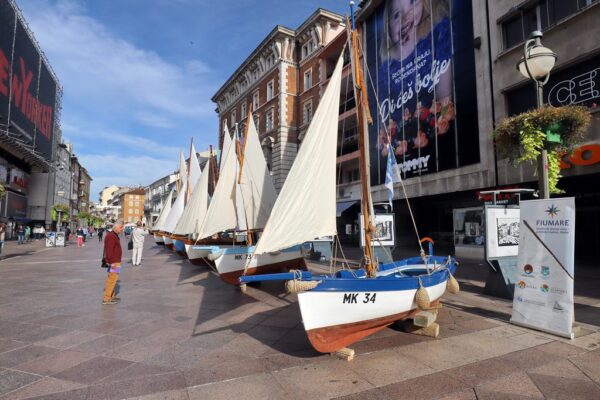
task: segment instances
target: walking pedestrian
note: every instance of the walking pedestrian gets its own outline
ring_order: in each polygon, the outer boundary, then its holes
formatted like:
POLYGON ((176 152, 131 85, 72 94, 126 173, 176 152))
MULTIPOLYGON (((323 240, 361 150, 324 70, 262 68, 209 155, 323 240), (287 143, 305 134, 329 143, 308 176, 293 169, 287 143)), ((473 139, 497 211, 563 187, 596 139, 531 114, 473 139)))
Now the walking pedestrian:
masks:
POLYGON ((65 236, 67 243, 70 239, 71 233, 71 229, 67 226, 65 229, 65 236))
POLYGON ((42 239, 46 237, 45 236, 46 232, 44 227, 42 225, 40 228, 40 235, 42 239))
POLYGON ((102 242, 104 230, 105 229, 101 227, 101 228, 98 229, 98 241, 101 242, 102 242))
POLYGON ((31 232, 31 228, 30 226, 26 226, 25 229, 25 242, 29 242, 30 240, 31 232))
POLYGON ((83 241, 84 239, 84 232, 82 228, 83 227, 78 227, 76 231, 77 241, 77 247, 83 247, 84 245, 83 241))
POLYGON ((0 223, 0 254, 1 254, 3 249, 5 238, 6 230, 6 226, 4 223, 0 223))
POLYGON ((141 261, 144 241, 145 237, 148 233, 146 229, 142 227, 141 221, 138 221, 131 235, 131 239, 133 243, 133 247, 132 262, 133 266, 141 266, 141 261))
POLYGON ((102 303, 104 305, 117 304, 120 300, 120 298, 116 296, 115 291, 121 268, 122 250, 119 235, 123 230, 123 220, 117 220, 113 227, 112 231, 107 233, 104 243, 104 261, 109 265, 108 270, 108 274, 105 285, 102 303))
POLYGON ((20 245, 24 243, 25 231, 25 230, 22 224, 19 224, 17 228, 17 234, 18 244, 20 245))

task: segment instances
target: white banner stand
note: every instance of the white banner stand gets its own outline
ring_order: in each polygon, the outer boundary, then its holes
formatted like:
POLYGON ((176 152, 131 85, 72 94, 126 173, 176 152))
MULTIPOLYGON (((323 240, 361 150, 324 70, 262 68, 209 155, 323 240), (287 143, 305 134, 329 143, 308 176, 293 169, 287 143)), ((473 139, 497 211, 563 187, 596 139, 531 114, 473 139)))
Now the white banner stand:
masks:
POLYGON ((551 199, 521 201, 519 252, 511 323, 573 339, 574 301, 574 272, 575 206, 574 198, 551 199))

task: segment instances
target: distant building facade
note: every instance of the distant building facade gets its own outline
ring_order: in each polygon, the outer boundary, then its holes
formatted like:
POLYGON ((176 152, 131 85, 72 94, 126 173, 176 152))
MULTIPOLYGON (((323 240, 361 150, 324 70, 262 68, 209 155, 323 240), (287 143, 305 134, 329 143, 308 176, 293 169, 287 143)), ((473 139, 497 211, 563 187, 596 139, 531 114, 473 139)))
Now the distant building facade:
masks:
POLYGON ((119 218, 122 218, 127 223, 135 223, 144 219, 144 202, 145 192, 144 188, 137 188, 121 194, 120 197, 121 208, 119 214, 119 218))

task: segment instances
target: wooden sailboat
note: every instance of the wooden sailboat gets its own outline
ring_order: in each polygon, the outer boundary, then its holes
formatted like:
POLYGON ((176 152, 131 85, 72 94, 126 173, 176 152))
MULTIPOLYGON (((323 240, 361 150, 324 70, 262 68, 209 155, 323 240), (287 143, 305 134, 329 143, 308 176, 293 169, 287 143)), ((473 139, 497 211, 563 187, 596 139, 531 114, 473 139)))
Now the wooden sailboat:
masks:
MULTIPOLYGON (((188 232, 184 221, 186 212, 190 207, 190 200, 195 188, 200 181, 202 173, 197 156, 195 147, 192 139, 190 146, 190 154, 187 169, 187 177, 186 175, 187 184, 186 189, 183 194, 184 198, 183 200, 184 208, 170 236, 173 242, 173 250, 182 256, 186 256, 185 242, 189 240, 188 236, 192 231, 188 232)), ((193 211, 188 211, 189 213, 193 211)))
MULTIPOLYGON (((288 280, 287 289, 297 293, 303 324, 310 342, 318 352, 333 352, 345 347, 395 322, 415 315, 419 310, 416 299, 417 292, 428 295, 427 305, 435 306, 446 289, 447 282, 456 268, 456 261, 450 257, 427 256, 422 250, 420 256, 377 266, 372 250, 371 237, 373 230, 368 168, 368 112, 366 94, 362 73, 358 60, 357 33, 353 31, 349 34, 359 132, 362 208, 365 231, 364 267, 357 270, 342 270, 330 275, 313 275, 309 272, 302 272, 240 277, 240 283, 265 280, 288 280)), ((343 54, 339 59, 291 169, 254 252, 256 256, 267 254, 323 236, 336 235, 336 149, 340 91, 343 60, 343 54)))
POLYGON ((260 145, 257 131, 250 111, 249 111, 244 142, 239 161, 236 152, 236 139, 229 147, 226 154, 223 154, 223 165, 213 198, 198 236, 200 239, 209 237, 220 232, 232 229, 239 231, 247 230, 247 246, 233 245, 202 245, 192 246, 193 250, 206 252, 206 258, 212 262, 220 276, 226 282, 237 286, 239 276, 274 272, 278 272, 283 269, 306 268, 300 245, 286 247, 273 252, 258 255, 254 255, 253 236, 264 227, 277 197, 260 145))
POLYGON ((185 195, 188 185, 187 169, 184 157, 182 152, 180 152, 179 168, 178 189, 177 197, 171 208, 171 209, 165 220, 160 232, 163 236, 165 247, 166 247, 174 252, 174 246, 173 239, 171 235, 182 213, 185 206, 185 195))

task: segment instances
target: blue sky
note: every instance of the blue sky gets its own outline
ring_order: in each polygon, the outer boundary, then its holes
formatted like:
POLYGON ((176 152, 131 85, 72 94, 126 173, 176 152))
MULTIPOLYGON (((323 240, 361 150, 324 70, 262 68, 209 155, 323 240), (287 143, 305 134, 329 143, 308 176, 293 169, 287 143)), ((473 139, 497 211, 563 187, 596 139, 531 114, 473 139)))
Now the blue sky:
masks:
POLYGON ((304 0, 296 1, 254 0, 16 0, 32 30, 60 80, 64 90, 62 118, 63 138, 74 145, 74 151, 93 178, 91 195, 95 201, 101 188, 110 185, 146 185, 176 169, 179 150, 188 151, 190 139, 193 135, 198 150, 204 150, 216 142, 218 123, 214 104, 210 99, 219 87, 273 28, 279 24, 295 29, 313 12, 320 7, 343 14, 348 12, 348 0, 304 0))

